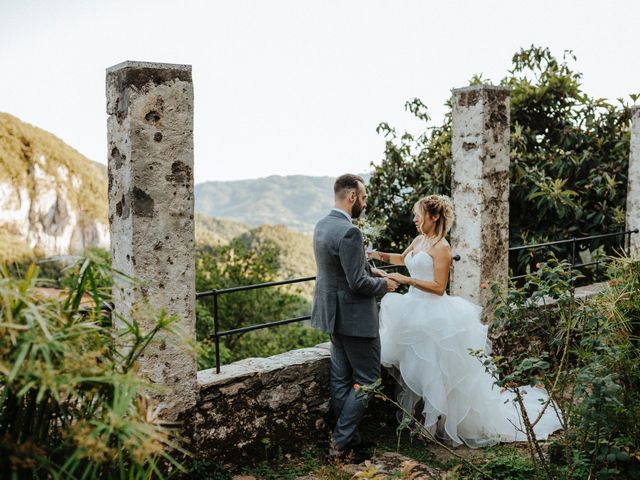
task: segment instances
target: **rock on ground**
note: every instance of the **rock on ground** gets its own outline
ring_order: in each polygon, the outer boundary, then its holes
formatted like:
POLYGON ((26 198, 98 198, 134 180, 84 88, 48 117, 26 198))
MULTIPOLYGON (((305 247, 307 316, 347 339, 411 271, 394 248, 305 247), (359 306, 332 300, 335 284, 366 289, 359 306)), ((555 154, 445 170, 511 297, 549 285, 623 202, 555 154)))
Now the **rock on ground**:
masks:
MULTIPOLYGON (((340 470, 346 474, 350 474, 352 480, 363 479, 372 479, 381 480, 389 478, 396 478, 416 480, 428 480, 435 479, 439 480, 443 478, 443 472, 439 470, 420 463, 410 458, 398 453, 390 452, 386 452, 375 456, 359 465, 347 464, 340 466, 340 470)), ((312 473, 298 478, 297 480, 322 480, 321 476, 312 473)))

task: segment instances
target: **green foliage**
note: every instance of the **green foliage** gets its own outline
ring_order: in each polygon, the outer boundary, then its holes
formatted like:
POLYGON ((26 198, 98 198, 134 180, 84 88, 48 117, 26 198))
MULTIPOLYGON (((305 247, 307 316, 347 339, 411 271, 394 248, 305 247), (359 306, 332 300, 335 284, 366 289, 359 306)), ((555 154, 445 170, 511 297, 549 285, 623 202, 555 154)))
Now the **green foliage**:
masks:
POLYGON ((111 294, 111 290, 113 277, 113 272, 111 268, 111 254, 106 250, 99 247, 88 247, 83 253, 82 257, 54 257, 51 261, 61 261, 65 263, 57 279, 61 288, 67 288, 74 289, 79 278, 82 278, 82 270, 86 262, 90 262, 93 270, 95 288, 99 291, 101 298, 109 298, 111 294))
POLYGON ((534 466, 531 462, 526 453, 517 449, 512 445, 498 445, 487 449, 487 457, 481 464, 484 475, 458 462, 453 462, 455 464, 446 478, 451 479, 481 480, 485 480, 490 478, 494 480, 533 480, 541 477, 536 475, 536 471, 534 466))
MULTIPOLYGON (((548 49, 531 46, 514 54, 512 71, 499 84, 511 88, 511 143, 510 238, 513 246, 622 230, 624 226, 624 209, 626 193, 629 140, 628 128, 630 113, 628 106, 620 100, 616 107, 603 99, 590 98, 581 88, 581 74, 574 71, 571 62, 576 59, 568 52, 559 60, 548 49)), ((451 115, 450 110, 441 126, 428 128, 418 137, 405 132, 402 136, 384 122, 377 128, 386 138, 385 156, 381 164, 376 166, 369 184, 369 210, 374 218, 385 221, 388 228, 378 248, 402 249, 410 242, 416 230, 411 222, 411 207, 419 197, 433 193, 450 194, 451 172, 451 115)), ((539 252, 523 251, 510 263, 514 271, 522 272, 534 266, 539 252)), ((620 238, 596 240, 580 246, 580 250, 594 251, 602 245, 608 255, 622 243, 620 238)), ((426 108, 419 99, 406 103, 406 109, 427 124, 428 118, 426 108)), ((551 248, 560 258, 566 258, 567 246, 551 248)), ((471 84, 483 83, 477 76, 471 84)))
MULTIPOLYGON (((196 266, 196 291, 206 291, 274 281, 279 269, 280 252, 272 243, 262 242, 259 249, 251 249, 240 239, 236 239, 228 245, 219 247, 204 247, 198 250, 196 266)), ((220 331, 306 315, 310 310, 309 302, 300 296, 295 286, 281 286, 256 289, 219 295, 218 314, 220 331)), ((224 337, 221 341, 221 359, 224 363, 252 356, 266 356, 319 343, 326 338, 323 334, 303 324, 293 324, 244 334, 224 337)), ((214 364, 214 347, 209 337, 214 332, 213 301, 211 297, 198 300, 197 338, 200 344, 199 368, 211 368, 214 364)))
MULTIPOLYGON (((277 279, 288 279, 314 276, 316 269, 311 236, 307 234, 293 231, 282 225, 263 225, 243 234, 239 238, 247 248, 254 250, 268 249, 275 247, 279 253, 277 261, 279 265, 277 273, 277 279)), ((307 300, 312 300, 314 282, 305 282, 297 285, 298 292, 307 300)))
POLYGON ((529 459, 523 456, 520 452, 513 450, 502 450, 499 455, 493 455, 483 466, 483 470, 485 470, 489 476, 496 480, 529 480, 535 478, 535 468, 529 459))
POLYGON ((327 478, 325 475, 330 472, 337 474, 328 478, 341 478, 335 469, 327 469, 327 467, 322 467, 321 463, 318 461, 316 452, 304 451, 300 459, 293 461, 287 461, 278 456, 275 461, 269 462, 265 461, 243 473, 254 476, 257 478, 268 480, 294 480, 314 470, 320 475, 320 478, 327 478))
POLYGON ((127 328, 114 334, 110 321, 104 319, 98 306, 108 299, 98 285, 108 267, 94 259, 82 258, 76 276, 69 279, 70 287, 62 299, 43 296, 39 288, 38 269, 33 264, 21 278, 10 276, 4 267, 0 272, 0 425, 0 475, 4 478, 106 478, 111 479, 163 477, 182 468, 167 451, 181 452, 174 434, 158 419, 155 408, 147 396, 151 386, 136 376, 136 359, 160 331, 171 335, 172 319, 161 313, 151 331, 142 331, 136 318, 122 319, 127 328), (128 345, 128 351, 121 353, 115 343, 128 345), (90 301, 88 307, 81 304, 88 297, 90 301))
MULTIPOLYGON (((428 194, 450 194, 451 174, 451 114, 449 111, 442 126, 432 128, 416 136, 406 132, 400 135, 386 123, 381 123, 376 130, 385 137, 385 158, 379 166, 373 165, 374 170, 368 184, 368 217, 375 222, 383 222, 386 226, 386 230, 379 241, 378 249, 403 250, 411 241, 415 235, 415 226, 412 221, 413 215, 412 211, 413 205, 421 196, 428 194)), ((419 119, 427 123, 429 119, 426 106, 417 98, 405 103, 405 109, 419 119)))
POLYGON ((208 460, 194 459, 188 466, 188 472, 180 477, 181 479, 206 480, 232 480, 232 475, 227 468, 217 463, 214 463, 208 460))
POLYGON ((491 337, 498 339, 494 344, 504 356, 493 357, 498 370, 491 370, 500 385, 516 391, 517 385, 542 383, 563 413, 564 430, 549 448, 550 465, 545 457, 537 454, 539 442, 531 440, 532 456, 536 464, 544 470, 547 477, 572 479, 591 478, 640 478, 640 349, 640 263, 637 259, 621 258, 611 263, 609 288, 603 293, 584 302, 578 302, 573 295, 573 273, 560 263, 552 262, 541 265, 538 271, 529 275, 524 286, 511 285, 507 292, 494 289, 498 297, 491 337), (529 299, 532 284, 539 291, 529 299))

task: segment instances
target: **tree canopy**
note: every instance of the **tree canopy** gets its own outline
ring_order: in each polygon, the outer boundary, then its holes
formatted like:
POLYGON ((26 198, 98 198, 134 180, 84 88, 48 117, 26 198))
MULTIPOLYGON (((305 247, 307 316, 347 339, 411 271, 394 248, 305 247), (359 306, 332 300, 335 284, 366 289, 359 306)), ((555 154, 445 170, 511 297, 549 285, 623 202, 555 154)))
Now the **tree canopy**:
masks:
MULTIPOLYGON (((547 48, 533 46, 516 53, 512 59, 512 68, 499 84, 510 88, 511 123, 510 130, 510 245, 514 246, 623 230, 628 165, 630 108, 621 98, 614 104, 602 98, 592 98, 583 91, 581 83, 582 74, 573 69, 577 58, 568 50, 559 59, 547 48)), ((431 126, 427 107, 420 99, 413 99, 405 104, 406 110, 425 123, 425 128, 420 134, 400 133, 386 123, 380 123, 377 131, 386 138, 384 158, 375 168, 369 184, 369 217, 374 221, 383 221, 387 227, 378 247, 384 249, 400 250, 406 247, 416 233, 411 220, 411 207, 418 198, 433 193, 450 194, 452 157, 451 152, 451 102, 446 102, 449 108, 441 125, 431 126)), ((593 253, 598 247, 608 254, 621 243, 621 237, 596 241, 580 247, 587 253, 593 253)), ((512 268, 521 269, 534 260, 531 252, 524 251, 512 263, 512 268)), ((489 83, 480 76, 474 76, 469 85, 489 83)), ((640 96, 629 95, 634 102, 640 96)), ((556 253, 563 254, 562 248, 558 247, 556 253)))

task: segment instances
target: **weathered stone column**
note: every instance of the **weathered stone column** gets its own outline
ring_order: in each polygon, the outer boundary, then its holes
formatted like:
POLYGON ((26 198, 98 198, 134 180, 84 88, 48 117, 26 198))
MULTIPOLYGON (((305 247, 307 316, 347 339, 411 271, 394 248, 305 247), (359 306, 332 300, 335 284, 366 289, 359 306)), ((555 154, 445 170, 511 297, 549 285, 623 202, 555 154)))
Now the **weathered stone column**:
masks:
POLYGON ((193 86, 190 66, 127 61, 107 69, 106 81, 108 129, 109 216, 113 267, 141 282, 135 286, 119 280, 113 287, 115 314, 125 319, 137 318, 146 332, 155 325, 160 309, 178 318, 172 325, 184 333, 184 339, 170 334, 163 334, 147 348, 140 358, 140 373, 154 383, 170 387, 169 391, 161 396, 161 407, 165 418, 172 419, 196 403, 197 373, 195 355, 184 340, 195 340, 194 204, 193 191, 193 86))
MULTIPOLYGON (((630 149, 628 173, 627 201, 626 202, 626 230, 632 230, 640 228, 640 106, 633 106, 631 110, 630 143, 630 149)), ((640 254, 640 234, 632 234, 630 240, 630 254, 635 255, 640 254)))
POLYGON ((506 281, 508 274, 509 203, 509 122, 510 112, 508 88, 484 85, 453 90, 452 145, 453 166, 452 171, 452 195, 455 208, 455 220, 451 235, 453 249, 462 257, 456 264, 452 275, 451 294, 459 295, 484 306, 488 298, 489 285, 496 280, 506 281))

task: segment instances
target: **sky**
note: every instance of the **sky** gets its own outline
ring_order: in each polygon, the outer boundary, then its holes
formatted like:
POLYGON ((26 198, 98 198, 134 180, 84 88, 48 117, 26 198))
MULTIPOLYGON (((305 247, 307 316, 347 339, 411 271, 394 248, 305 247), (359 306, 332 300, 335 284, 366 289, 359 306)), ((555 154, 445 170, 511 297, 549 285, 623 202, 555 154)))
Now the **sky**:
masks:
POLYGON ((384 141, 375 131, 380 121, 416 133, 425 127, 404 110, 405 101, 418 96, 429 108, 434 123, 441 121, 452 88, 465 86, 475 73, 497 83, 508 71, 513 53, 532 44, 549 47, 557 55, 570 48, 577 57, 576 69, 582 72, 584 91, 595 97, 614 99, 640 92, 640 63, 637 59, 640 2, 633 0, 442 0, 438 2, 427 0, 181 0, 0 0, 0 110, 51 132, 94 161, 107 163, 105 69, 126 60, 192 64, 195 97, 194 140, 195 182, 255 178, 273 175, 338 175, 345 172, 364 173, 383 159, 384 141))

